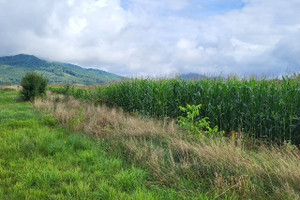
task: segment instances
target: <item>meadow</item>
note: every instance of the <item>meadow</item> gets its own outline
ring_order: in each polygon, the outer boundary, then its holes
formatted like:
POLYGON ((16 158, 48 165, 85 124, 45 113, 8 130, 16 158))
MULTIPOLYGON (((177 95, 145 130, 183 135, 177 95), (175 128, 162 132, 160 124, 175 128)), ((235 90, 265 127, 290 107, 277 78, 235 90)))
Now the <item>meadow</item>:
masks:
POLYGON ((57 122, 58 119, 46 114, 40 112, 34 108, 32 103, 19 101, 19 94, 15 91, 6 88, 6 91, 0 90, 0 195, 0 199, 142 199, 171 199, 180 198, 180 194, 177 194, 174 189, 161 187, 149 181, 149 172, 141 168, 138 168, 130 164, 124 159, 109 155, 107 152, 108 145, 103 141, 94 139, 81 132, 72 133, 69 129, 61 127, 57 122))

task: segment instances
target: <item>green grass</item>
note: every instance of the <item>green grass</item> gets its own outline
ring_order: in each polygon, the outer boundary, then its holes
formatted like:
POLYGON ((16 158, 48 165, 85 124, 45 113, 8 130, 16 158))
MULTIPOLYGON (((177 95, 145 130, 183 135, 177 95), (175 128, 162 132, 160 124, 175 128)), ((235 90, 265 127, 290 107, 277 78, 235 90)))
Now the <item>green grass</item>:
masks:
MULTIPOLYGON (((185 197, 174 189, 165 187, 149 182, 149 173, 144 169, 133 166, 121 158, 117 158, 107 154, 107 146, 102 142, 87 137, 79 133, 73 134, 55 124, 56 120, 47 115, 44 116, 33 108, 32 104, 18 101, 18 94, 13 91, 0 91, 0 199, 181 199, 185 197)), ((202 194, 197 194, 198 198, 206 196, 202 194)))

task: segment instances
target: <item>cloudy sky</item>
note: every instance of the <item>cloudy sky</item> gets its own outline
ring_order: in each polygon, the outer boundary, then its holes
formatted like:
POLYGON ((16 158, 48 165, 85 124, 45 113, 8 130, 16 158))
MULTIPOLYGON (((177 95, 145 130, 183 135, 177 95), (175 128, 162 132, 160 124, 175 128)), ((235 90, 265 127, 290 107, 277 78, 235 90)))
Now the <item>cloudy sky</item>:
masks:
POLYGON ((294 0, 132 0, 0 0, 0 56, 13 55, 21 53, 31 54, 49 60, 74 63, 86 67, 98 68, 121 75, 132 76, 164 76, 192 72, 211 75, 224 74, 250 75, 252 74, 272 76, 300 71, 300 0, 294 0))

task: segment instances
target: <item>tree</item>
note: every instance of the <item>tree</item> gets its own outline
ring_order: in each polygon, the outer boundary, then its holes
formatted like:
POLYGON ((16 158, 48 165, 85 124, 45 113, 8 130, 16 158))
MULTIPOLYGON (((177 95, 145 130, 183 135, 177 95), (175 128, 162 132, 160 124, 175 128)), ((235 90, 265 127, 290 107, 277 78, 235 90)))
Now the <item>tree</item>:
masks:
POLYGON ((46 78, 34 72, 29 72, 31 73, 27 73, 21 81, 21 85, 23 88, 21 92, 21 98, 25 101, 32 101, 37 96, 44 94, 46 90, 47 82, 46 78))

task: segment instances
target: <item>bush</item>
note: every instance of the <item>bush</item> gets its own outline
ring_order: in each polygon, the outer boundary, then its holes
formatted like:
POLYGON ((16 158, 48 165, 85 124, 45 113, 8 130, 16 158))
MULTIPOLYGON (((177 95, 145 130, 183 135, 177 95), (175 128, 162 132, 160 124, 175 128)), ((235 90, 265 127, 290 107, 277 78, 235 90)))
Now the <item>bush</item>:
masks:
POLYGON ((202 106, 202 104, 196 105, 189 105, 188 103, 187 107, 184 107, 180 106, 180 110, 187 114, 186 118, 183 116, 179 116, 178 119, 179 125, 188 131, 189 134, 196 135, 200 137, 204 136, 213 137, 218 136, 216 135, 222 136, 226 132, 222 131, 219 131, 218 126, 214 126, 214 128, 210 128, 210 122, 208 118, 209 117, 199 118, 200 115, 199 112, 202 106))
POLYGON ((24 101, 32 101, 37 96, 44 94, 46 89, 47 83, 47 79, 42 76, 34 72, 30 73, 27 73, 21 81, 21 85, 23 88, 21 92, 21 96, 24 101))

